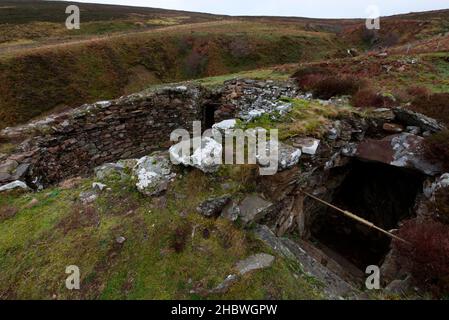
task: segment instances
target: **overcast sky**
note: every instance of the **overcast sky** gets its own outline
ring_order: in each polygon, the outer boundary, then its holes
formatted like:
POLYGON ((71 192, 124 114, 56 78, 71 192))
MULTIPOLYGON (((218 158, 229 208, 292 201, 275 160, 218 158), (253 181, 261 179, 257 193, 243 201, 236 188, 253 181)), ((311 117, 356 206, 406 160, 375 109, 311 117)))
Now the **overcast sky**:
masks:
POLYGON ((173 9, 231 15, 263 15, 286 16, 316 17, 325 18, 344 18, 367 17, 366 9, 371 5, 377 5, 382 16, 404 13, 442 9, 449 9, 449 0, 311 0, 220 0, 74 0, 79 2, 102 3, 140 6, 149 7, 173 9))

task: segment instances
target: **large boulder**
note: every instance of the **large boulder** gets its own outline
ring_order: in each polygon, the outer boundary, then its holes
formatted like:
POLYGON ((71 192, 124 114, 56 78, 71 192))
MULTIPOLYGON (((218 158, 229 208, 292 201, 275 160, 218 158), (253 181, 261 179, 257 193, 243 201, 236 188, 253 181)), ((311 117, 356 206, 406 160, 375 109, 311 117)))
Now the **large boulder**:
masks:
POLYGON ((196 138, 189 140, 182 141, 169 149, 170 157, 174 164, 182 164, 186 166, 192 166, 206 173, 211 173, 215 172, 219 169, 222 159, 222 152, 223 148, 221 144, 209 137, 205 137, 203 138, 196 138))
POLYGON ((137 180, 136 186, 139 192, 148 196, 154 196, 159 194, 166 190, 167 190, 169 183, 175 178, 176 174, 171 169, 171 163, 166 154, 156 153, 150 156, 146 156, 138 160, 136 165, 133 170, 133 178, 137 180))
POLYGON ((362 160, 379 162, 398 167, 414 169, 428 175, 435 175, 441 172, 441 167, 437 164, 431 163, 424 157, 423 140, 425 138, 408 133, 403 133, 401 134, 388 136, 380 140, 368 139, 358 144, 355 156, 362 160))

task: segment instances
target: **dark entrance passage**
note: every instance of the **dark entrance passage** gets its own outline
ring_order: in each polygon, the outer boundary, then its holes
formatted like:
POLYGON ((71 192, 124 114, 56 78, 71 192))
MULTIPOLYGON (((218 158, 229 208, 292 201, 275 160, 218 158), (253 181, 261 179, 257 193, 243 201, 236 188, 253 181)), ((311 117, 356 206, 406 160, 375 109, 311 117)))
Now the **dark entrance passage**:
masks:
POLYGON ((210 103, 203 106, 203 114, 202 129, 204 130, 211 129, 213 125, 214 123, 215 125, 215 113, 217 106, 218 105, 210 103))
MULTIPOLYGON (((341 208, 360 216, 386 230, 396 229, 400 221, 412 215, 416 197, 422 190, 424 177, 417 173, 387 165, 354 161, 348 168, 349 172, 343 182, 335 191, 332 203, 341 208)), ((343 216, 332 209, 324 207, 314 220, 311 226, 312 239, 340 255, 356 266, 363 270, 369 265, 380 265, 389 249, 391 240, 388 236, 343 216)))

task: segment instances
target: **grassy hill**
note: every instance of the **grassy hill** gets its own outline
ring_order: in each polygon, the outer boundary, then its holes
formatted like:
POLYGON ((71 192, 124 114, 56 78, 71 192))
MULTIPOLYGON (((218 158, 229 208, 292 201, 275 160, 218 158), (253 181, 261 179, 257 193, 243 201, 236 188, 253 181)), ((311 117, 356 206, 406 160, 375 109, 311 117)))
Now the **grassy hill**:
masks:
POLYGON ((402 55, 411 50, 415 53, 430 53, 447 49, 448 43, 447 39, 449 10, 395 16, 382 19, 382 29, 378 32, 366 32, 364 20, 354 19, 313 19, 289 17, 233 17, 189 12, 147 8, 91 4, 78 4, 81 9, 81 30, 66 30, 64 23, 66 16, 65 9, 69 2, 8 0, 0 4, 0 128, 25 122, 33 118, 58 109, 76 106, 88 102, 113 98, 143 89, 151 85, 217 76, 293 63, 325 62, 333 65, 340 64, 337 59, 347 57, 347 48, 358 48, 360 52, 390 47, 391 52, 402 55), (406 46, 411 43, 415 46, 411 49, 406 46))
POLYGON ((103 99, 108 99, 143 89, 147 85, 220 75, 280 64, 329 58, 343 52, 343 46, 335 34, 320 32, 305 31, 292 24, 281 24, 272 26, 259 22, 249 22, 234 20, 220 21, 169 27, 135 34, 119 35, 101 39, 88 40, 23 49, 0 58, 0 127, 26 121, 56 107, 75 106, 86 102, 103 99))

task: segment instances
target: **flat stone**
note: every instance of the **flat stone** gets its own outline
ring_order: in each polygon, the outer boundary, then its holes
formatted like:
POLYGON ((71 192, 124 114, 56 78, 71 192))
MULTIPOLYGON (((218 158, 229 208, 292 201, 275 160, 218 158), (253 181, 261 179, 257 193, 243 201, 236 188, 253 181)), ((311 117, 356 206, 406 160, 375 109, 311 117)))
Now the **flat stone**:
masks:
POLYGON ((239 212, 240 210, 239 216, 241 220, 244 225, 248 225, 261 219, 266 215, 268 211, 272 206, 273 204, 263 199, 257 195, 249 195, 240 203, 239 208, 239 212))
POLYGON ((0 186, 0 192, 8 191, 13 190, 20 189, 25 190, 29 190, 29 188, 26 183, 25 183, 21 181, 16 181, 12 182, 2 186, 0 186))
POLYGON ((311 155, 315 155, 320 144, 320 140, 312 138, 299 138, 294 141, 293 146, 301 149, 302 153, 305 154, 311 155))
POLYGON ((116 238, 116 242, 119 244, 123 244, 126 240, 126 238, 122 236, 120 236, 116 238))
POLYGON ((271 255, 263 253, 259 253, 251 256, 244 260, 240 261, 236 264, 236 270, 237 268, 239 275, 243 275, 254 270, 262 269, 270 267, 273 263, 275 259, 275 257, 271 255))
POLYGON ((7 173, 1 173, 0 171, 0 183, 5 182, 11 181, 12 179, 12 178, 11 174, 7 173))
POLYGON ((396 135, 392 135, 380 140, 368 139, 360 143, 357 147, 356 157, 362 160, 379 162, 394 166, 415 169, 427 175, 435 175, 441 172, 441 165, 431 163, 424 157, 424 150, 422 147, 424 138, 419 136, 406 133, 396 135))
POLYGON ((15 180, 20 180, 25 177, 31 165, 29 164, 24 163, 22 164, 21 164, 17 167, 12 176, 12 179, 15 180))

